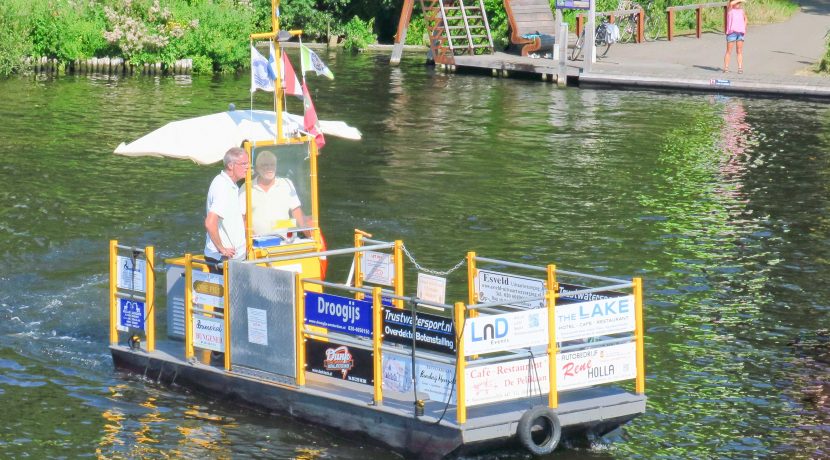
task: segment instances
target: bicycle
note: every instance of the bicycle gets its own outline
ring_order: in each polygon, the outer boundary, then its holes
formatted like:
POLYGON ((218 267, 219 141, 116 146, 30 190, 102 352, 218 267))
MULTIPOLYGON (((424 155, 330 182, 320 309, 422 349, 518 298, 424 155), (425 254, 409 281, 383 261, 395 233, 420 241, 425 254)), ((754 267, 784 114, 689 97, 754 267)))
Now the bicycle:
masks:
MULTIPOLYGON (((597 27, 595 34, 595 45, 597 48, 597 57, 605 57, 610 47, 619 37, 619 31, 618 27, 604 19, 597 27)), ((583 29, 575 44, 571 54, 571 60, 576 60, 582 50, 585 40, 585 29, 583 29)))
MULTIPOLYGON (((631 13, 618 18, 617 21, 619 23, 620 33, 620 42, 636 41, 635 38, 637 34, 638 26, 638 15, 635 13, 631 13)), ((630 0, 620 0, 616 11, 621 11, 630 10, 640 7, 637 3, 630 0)))
POLYGON ((644 20, 644 36, 647 41, 653 41, 657 39, 663 28, 663 25, 665 21, 665 11, 659 10, 654 0, 648 0, 643 8, 645 17, 644 20))
MULTIPOLYGON (((617 10, 622 11, 637 8, 642 8, 644 15, 644 29, 643 34, 646 41, 655 41, 661 32, 664 17, 655 4, 655 0, 648 0, 644 6, 630 0, 620 0, 617 10)), ((638 29, 638 14, 632 13, 619 19, 620 25, 620 42, 627 42, 632 40, 636 37, 638 29)))

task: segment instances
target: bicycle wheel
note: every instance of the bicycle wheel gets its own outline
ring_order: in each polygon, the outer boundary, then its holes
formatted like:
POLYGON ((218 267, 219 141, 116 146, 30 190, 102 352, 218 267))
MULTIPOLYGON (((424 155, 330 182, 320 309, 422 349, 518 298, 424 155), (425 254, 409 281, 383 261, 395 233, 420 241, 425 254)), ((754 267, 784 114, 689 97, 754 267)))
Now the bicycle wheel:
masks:
POLYGON ((571 60, 576 60, 576 59, 580 53, 584 43, 585 39, 585 32, 583 31, 580 35, 575 44, 572 50, 571 55, 571 60))
POLYGON ((647 16, 645 20, 644 29, 644 33, 646 41, 655 41, 660 35, 662 27, 663 21, 654 16, 647 16))
POLYGON ((596 44, 597 50, 597 57, 601 58, 606 56, 611 46, 611 43, 605 40, 600 41, 602 42, 598 41, 596 44))
POLYGON ((619 26, 620 33, 619 42, 625 42, 633 41, 636 33, 636 19, 632 16, 627 16, 621 20, 619 26))

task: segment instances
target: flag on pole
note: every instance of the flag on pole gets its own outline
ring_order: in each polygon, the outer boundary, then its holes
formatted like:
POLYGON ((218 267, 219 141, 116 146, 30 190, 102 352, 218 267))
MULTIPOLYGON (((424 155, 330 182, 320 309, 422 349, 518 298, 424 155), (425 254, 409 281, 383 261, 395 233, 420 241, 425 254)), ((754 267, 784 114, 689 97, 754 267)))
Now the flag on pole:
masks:
POLYGON ((334 79, 334 75, 318 56, 318 55, 304 45, 300 44, 301 54, 301 67, 303 75, 307 72, 313 70, 318 75, 324 75, 330 79, 334 79))
POLYGON ((303 98, 304 104, 304 127, 307 132, 315 138, 318 151, 318 154, 325 144, 325 140, 320 127, 316 112, 305 82, 302 85, 303 98))
POLYGON ((304 95, 299 81, 286 53, 282 52, 282 59, 283 63, 282 70, 283 73, 282 78, 283 86, 286 94, 300 97, 304 97, 304 95))
POLYGON ((255 92, 258 89, 266 91, 274 91, 274 80, 270 77, 269 61, 257 51, 255 47, 251 44, 251 93, 255 92))

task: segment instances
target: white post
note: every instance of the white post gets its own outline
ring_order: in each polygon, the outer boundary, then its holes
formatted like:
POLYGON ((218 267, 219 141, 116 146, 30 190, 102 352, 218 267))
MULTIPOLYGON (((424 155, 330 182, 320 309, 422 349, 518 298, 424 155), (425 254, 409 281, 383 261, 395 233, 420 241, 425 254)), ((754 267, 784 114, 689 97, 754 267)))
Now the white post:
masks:
MULTIPOLYGON (((563 24, 563 19, 561 9, 557 8, 555 10, 555 37, 557 37, 555 43, 558 43, 559 38, 562 36, 561 31, 563 24)), ((554 44, 553 49, 552 60, 559 60, 560 52, 560 47, 555 45, 554 44)), ((567 24, 564 25, 567 27, 567 24)))
POLYGON ((554 54, 558 53, 559 68, 556 82, 558 86, 563 87, 567 84, 567 57, 568 35, 568 24, 562 21, 560 30, 557 38, 558 46, 554 46, 554 54))
POLYGON ((585 58, 586 70, 590 69, 590 64, 595 63, 596 59, 595 32, 596 34, 596 2, 591 0, 590 4, 587 29, 585 34, 586 42, 583 46, 586 46, 585 58))

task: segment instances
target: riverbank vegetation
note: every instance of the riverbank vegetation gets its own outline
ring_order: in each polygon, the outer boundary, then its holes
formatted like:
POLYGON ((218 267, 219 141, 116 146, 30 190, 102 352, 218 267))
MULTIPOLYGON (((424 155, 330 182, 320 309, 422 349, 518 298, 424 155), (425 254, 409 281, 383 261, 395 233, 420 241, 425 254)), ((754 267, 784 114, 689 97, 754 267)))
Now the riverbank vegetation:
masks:
MULTIPOLYGON (((170 65, 177 59, 188 58, 193 60, 192 70, 197 73, 233 71, 249 66, 248 37, 250 33, 270 30, 270 0, 1 0, 0 5, 0 76, 21 70, 24 56, 56 58, 62 64, 94 57, 117 56, 134 65, 159 62, 170 65)), ((393 42, 402 2, 390 0, 287 0, 280 3, 281 24, 284 29, 301 28, 307 41, 329 41, 333 37, 341 39, 348 50, 360 50, 377 41, 393 42)), ((789 0, 754 0, 746 6, 752 24, 785 21, 798 7, 789 0)), ((499 49, 507 44, 508 24, 502 0, 484 0, 495 43, 499 49)), ((426 26, 417 4, 406 39, 407 44, 426 45, 426 26)), ((722 29, 722 10, 710 7, 704 16, 704 29, 715 30, 722 29)), ((694 13, 677 15, 677 30, 694 28, 694 13)), ((597 11, 615 10, 619 0, 597 0, 597 11)), ((575 11, 566 11, 565 18, 573 25, 575 11)), ((659 10, 664 9, 668 0, 654 0, 659 10)))

